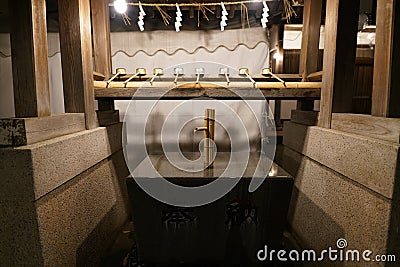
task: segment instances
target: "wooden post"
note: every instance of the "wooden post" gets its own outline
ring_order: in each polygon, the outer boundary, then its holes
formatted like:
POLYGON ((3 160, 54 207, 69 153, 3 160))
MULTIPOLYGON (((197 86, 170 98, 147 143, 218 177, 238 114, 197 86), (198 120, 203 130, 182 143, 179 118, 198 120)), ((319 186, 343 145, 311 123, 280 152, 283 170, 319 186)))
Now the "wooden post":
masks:
MULTIPOLYGON (((302 36, 302 40, 300 56, 299 73, 302 77, 302 81, 308 81, 308 76, 309 74, 317 72, 319 48, 320 31, 321 23, 322 4, 322 0, 305 0, 304 4, 303 19, 302 36)), ((310 100, 297 100, 297 110, 308 110, 312 111, 314 108, 314 101, 310 100)))
POLYGON ((105 75, 106 79, 109 79, 112 72, 111 44, 110 41, 110 22, 108 0, 91 0, 92 25, 93 37, 94 56, 95 70, 96 71, 105 75))
POLYGON ((11 13, 10 19, 11 29, 11 40, 12 60, 13 80, 15 111, 15 116, 20 118, 27 117, 39 117, 51 115, 48 69, 48 49, 47 38, 46 15, 46 5, 45 0, 24 0, 20 1, 9 1, 11 13))
MULTIPOLYGON (((107 0, 91 0, 92 21, 94 52, 95 71, 99 72, 105 75, 105 79, 109 79, 111 77, 112 69, 111 44, 110 39, 110 27, 109 8, 107 0)), ((100 125, 102 126, 110 123, 110 115, 115 122, 119 122, 119 115, 118 111, 115 111, 114 99, 98 99, 98 111, 97 113, 100 125), (106 116, 107 120, 103 120, 106 116)))
POLYGON ((372 109, 371 113, 373 116, 386 117, 400 117, 400 54, 400 14, 400 2, 395 0, 377 0, 377 16, 375 52, 372 98, 372 109))
POLYGON ((304 5, 303 19, 302 36, 301 50, 300 55, 299 74, 303 76, 303 81, 307 81, 307 77, 309 74, 317 72, 319 46, 320 32, 321 21, 322 5, 322 0, 305 0, 304 5))
MULTIPOLYGON (((273 25, 273 27, 271 31, 272 36, 271 38, 275 43, 275 47, 276 51, 269 55, 272 56, 272 61, 273 59, 274 64, 272 64, 273 67, 272 72, 275 73, 283 73, 284 50, 283 47, 284 28, 284 24, 281 24, 277 25, 273 25), (274 53, 278 53, 279 57, 276 59, 273 57, 274 53)), ((274 118, 277 129, 278 128, 282 127, 281 118, 281 100, 275 100, 274 113, 274 118)), ((273 43, 272 46, 274 45, 273 43)))
POLYGON ((74 113, 85 112, 86 129, 91 129, 97 127, 97 121, 94 104, 93 74, 92 51, 90 1, 90 0, 58 0, 60 35, 60 42, 62 66, 65 111, 68 113, 74 113))
POLYGON ((344 113, 352 111, 353 84, 357 39, 357 33, 359 6, 359 0, 328 0, 326 8, 325 39, 324 46, 324 59, 320 109, 319 126, 326 128, 331 128, 331 124, 332 112, 340 112, 344 113))
MULTIPOLYGON (((104 74, 106 79, 110 78, 112 71, 111 42, 110 44, 110 27, 109 8, 107 0, 91 0, 92 20, 93 38, 95 71, 104 74)), ((114 100, 98 100, 98 108, 100 111, 105 110, 114 110, 114 100)))

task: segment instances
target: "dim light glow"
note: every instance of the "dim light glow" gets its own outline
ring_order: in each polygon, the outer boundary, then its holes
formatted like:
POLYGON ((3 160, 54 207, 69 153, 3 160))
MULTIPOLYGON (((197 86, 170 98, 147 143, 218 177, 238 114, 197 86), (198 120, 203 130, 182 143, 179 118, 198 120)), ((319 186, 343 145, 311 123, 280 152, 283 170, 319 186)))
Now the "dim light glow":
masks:
POLYGON ((278 52, 276 52, 273 56, 274 59, 278 61, 282 61, 283 59, 283 55, 278 52))
POLYGON ((117 12, 121 14, 125 13, 127 10, 127 4, 125 0, 115 0, 114 3, 114 7, 116 11, 117 12))

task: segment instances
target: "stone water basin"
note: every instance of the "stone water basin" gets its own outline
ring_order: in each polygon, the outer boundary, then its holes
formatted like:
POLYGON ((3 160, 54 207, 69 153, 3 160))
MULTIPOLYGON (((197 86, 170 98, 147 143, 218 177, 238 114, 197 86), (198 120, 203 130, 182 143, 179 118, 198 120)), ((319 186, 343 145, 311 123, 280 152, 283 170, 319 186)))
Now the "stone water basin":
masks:
MULTIPOLYGON (((195 207, 184 207, 165 204, 155 199, 142 190, 133 178, 150 183, 156 179, 164 179, 172 183, 187 187, 200 186, 208 184, 218 179, 229 182, 233 177, 223 175, 230 159, 231 153, 218 152, 212 168, 203 171, 195 172, 181 170, 172 165, 164 155, 151 155, 148 162, 142 161, 127 181, 128 189, 133 215, 133 220, 138 251, 139 261, 152 266, 191 265, 204 266, 257 266, 261 264, 257 258, 257 252, 266 245, 270 248, 280 249, 282 236, 286 222, 286 218, 293 185, 293 178, 274 162, 271 168, 262 166, 257 170, 257 164, 260 158, 259 153, 251 153, 248 159, 246 154, 240 153, 232 153, 230 168, 239 168, 244 160, 247 164, 240 180, 227 194, 212 203, 195 207), (248 189, 253 176, 257 179, 266 178, 256 191, 250 193, 248 189), (163 178, 157 177, 150 171, 149 162, 163 178), (261 173, 268 173, 267 177, 257 177, 261 173)), ((187 159, 195 159, 200 157, 200 153, 185 153, 187 159)), ((173 193, 166 190, 166 194, 173 193)))

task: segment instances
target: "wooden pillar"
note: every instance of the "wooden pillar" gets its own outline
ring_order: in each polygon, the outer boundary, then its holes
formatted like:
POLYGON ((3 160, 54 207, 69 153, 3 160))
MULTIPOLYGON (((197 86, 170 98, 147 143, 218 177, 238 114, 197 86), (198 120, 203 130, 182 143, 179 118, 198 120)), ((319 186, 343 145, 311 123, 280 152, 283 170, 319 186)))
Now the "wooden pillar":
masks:
POLYGON ((60 42, 62 66, 63 82, 65 110, 68 113, 78 113, 85 112, 86 129, 91 129, 97 127, 97 121, 94 104, 93 73, 92 50, 91 25, 90 0, 58 0, 60 35, 60 42))
POLYGON ((377 23, 376 27, 374 71, 372 98, 372 109, 371 113, 373 116, 386 117, 400 117, 400 42, 400 2, 395 0, 377 0, 377 23))
POLYGON ((324 58, 320 113, 319 122, 319 126, 330 129, 331 125, 332 112, 352 112, 353 83, 355 62, 357 41, 357 33, 359 6, 360 0, 328 0, 326 6, 325 40, 324 43, 324 58))
POLYGON ((312 73, 317 72, 319 46, 320 32, 321 21, 322 5, 322 0, 305 0, 304 5, 303 19, 301 51, 300 55, 299 74, 303 76, 303 81, 307 81, 307 76, 312 73))
POLYGON ((51 116, 48 68, 48 49, 47 38, 46 15, 46 5, 45 0, 27 0, 15 1, 9 1, 11 14, 10 18, 11 30, 11 40, 12 60, 13 80, 15 111, 15 116, 20 118, 27 117, 36 117, 51 116))
MULTIPOLYGON (((110 22, 108 0, 91 0, 92 25, 93 37, 94 57, 95 71, 104 74, 107 80, 111 77, 112 69, 111 45, 110 38, 110 22)), ((98 100, 98 108, 100 111, 107 110, 115 110, 114 100, 98 100)))
POLYGON ((110 22, 108 0, 91 0, 92 25, 94 54, 95 71, 104 74, 107 80, 109 78, 112 72, 111 44, 110 41, 110 22))
POLYGON ((270 36, 271 41, 272 53, 270 54, 272 62, 272 71, 275 73, 283 73, 283 57, 284 53, 283 46, 284 28, 284 24, 279 24, 277 25, 273 25, 270 33, 271 37, 270 36), (277 53, 281 56, 277 59, 274 58, 275 53, 277 53))
MULTIPOLYGON (((308 76, 309 74, 317 72, 319 48, 320 31, 321 23, 322 4, 322 0, 305 0, 304 5, 303 19, 301 51, 300 56, 299 73, 302 77, 302 81, 308 81, 308 76)), ((314 100, 297 100, 297 110, 314 110, 314 100)))
MULTIPOLYGON (((271 32, 272 47, 273 46, 275 46, 275 50, 270 54, 270 58, 271 56, 273 62, 272 67, 272 72, 275 73, 283 73, 284 50, 283 47, 284 28, 284 24, 280 24, 278 25, 273 25, 271 32), (274 53, 278 53, 279 57, 278 58, 274 58, 274 53)), ((281 100, 275 100, 274 113, 274 118, 277 129, 278 128, 282 127, 281 118, 281 100)))

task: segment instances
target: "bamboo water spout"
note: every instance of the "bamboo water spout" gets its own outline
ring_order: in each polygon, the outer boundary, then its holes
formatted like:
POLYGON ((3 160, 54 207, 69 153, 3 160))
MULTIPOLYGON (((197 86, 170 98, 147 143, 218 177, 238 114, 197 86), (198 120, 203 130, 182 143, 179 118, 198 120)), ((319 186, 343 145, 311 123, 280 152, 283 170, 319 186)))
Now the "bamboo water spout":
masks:
POLYGON ((204 165, 207 169, 212 167, 214 152, 214 148, 213 143, 214 139, 215 119, 215 110, 213 109, 206 109, 205 111, 204 122, 204 126, 202 127, 196 127, 194 130, 195 133, 199 131, 203 131, 204 133, 204 152, 203 157, 204 161, 204 165))

